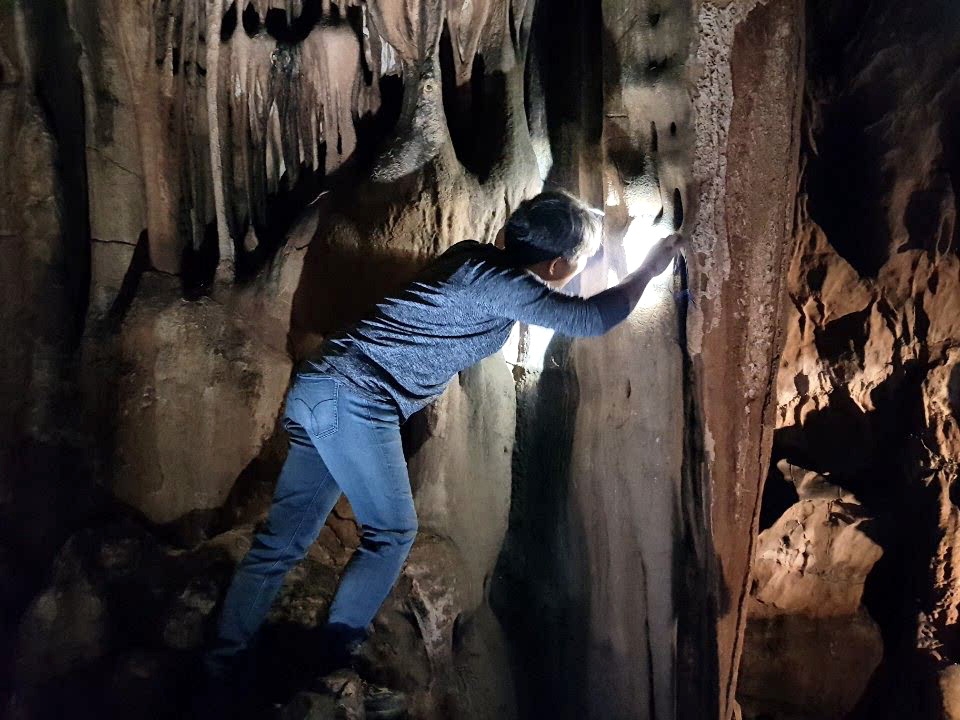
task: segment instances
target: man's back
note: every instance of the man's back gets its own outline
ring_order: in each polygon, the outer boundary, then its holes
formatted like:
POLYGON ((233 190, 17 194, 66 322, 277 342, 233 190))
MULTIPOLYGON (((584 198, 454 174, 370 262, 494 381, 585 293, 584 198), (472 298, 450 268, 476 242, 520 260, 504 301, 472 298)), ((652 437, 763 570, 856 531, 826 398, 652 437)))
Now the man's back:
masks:
POLYGON ((592 335, 601 333, 626 316, 626 300, 617 296, 585 300, 552 291, 533 274, 510 264, 507 254, 493 246, 470 240, 455 244, 429 264, 406 288, 380 302, 373 313, 349 330, 332 336, 321 346, 322 360, 358 389, 381 397, 385 390, 397 404, 405 418, 437 397, 455 374, 499 350, 507 340, 514 321, 520 320, 555 328, 570 335, 592 335))

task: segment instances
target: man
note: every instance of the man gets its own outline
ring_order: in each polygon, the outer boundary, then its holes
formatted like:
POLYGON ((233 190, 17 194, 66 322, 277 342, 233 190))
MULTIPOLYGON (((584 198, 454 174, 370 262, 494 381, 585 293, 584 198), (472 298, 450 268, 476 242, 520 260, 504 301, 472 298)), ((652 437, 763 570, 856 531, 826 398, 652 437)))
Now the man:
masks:
POLYGON ((548 286, 560 286, 580 272, 601 244, 600 214, 566 193, 551 191, 521 203, 498 236, 499 247, 467 240, 454 245, 434 260, 401 292, 380 302, 372 314, 347 331, 326 339, 317 356, 302 362, 285 400, 283 423, 290 440, 289 453, 280 474, 268 520, 237 569, 223 604, 216 644, 204 660, 211 677, 225 679, 235 673, 291 567, 301 560, 318 535, 341 492, 345 493, 362 528, 362 541, 346 568, 330 609, 324 636, 327 669, 346 666, 366 636, 366 629, 397 579, 418 530, 417 519, 401 443, 400 424, 412 414, 440 396, 451 377, 503 347, 516 320, 547 327, 569 336, 601 335, 628 317, 650 280, 665 269, 676 252, 679 236, 670 236, 653 248, 642 266, 619 285, 586 299, 558 293, 548 286))

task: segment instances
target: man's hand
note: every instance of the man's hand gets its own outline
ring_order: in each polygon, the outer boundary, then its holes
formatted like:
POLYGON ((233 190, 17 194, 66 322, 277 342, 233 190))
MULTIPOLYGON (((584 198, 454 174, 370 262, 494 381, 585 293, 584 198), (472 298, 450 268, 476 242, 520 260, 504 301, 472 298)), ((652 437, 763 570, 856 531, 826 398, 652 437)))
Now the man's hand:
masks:
POLYGON ((644 272, 650 278, 660 275, 668 266, 678 251, 683 245, 683 237, 676 232, 662 239, 651 248, 637 272, 644 272))
POLYGON ((650 280, 659 275, 665 270, 678 251, 683 247, 684 241, 681 235, 674 233, 662 239, 652 247, 639 268, 624 279, 620 285, 627 291, 632 309, 636 305, 650 280))

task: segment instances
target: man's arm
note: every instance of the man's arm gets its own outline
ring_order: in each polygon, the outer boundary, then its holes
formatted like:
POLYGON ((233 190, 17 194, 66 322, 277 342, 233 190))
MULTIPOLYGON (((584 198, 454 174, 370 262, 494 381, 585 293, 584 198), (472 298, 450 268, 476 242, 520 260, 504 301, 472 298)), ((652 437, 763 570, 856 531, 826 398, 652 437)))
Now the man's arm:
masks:
POLYGON ((661 274, 667 267, 683 244, 682 237, 678 234, 671 234, 657 243, 650 251, 639 268, 628 276, 616 287, 623 288, 628 296, 631 311, 637 304, 650 281, 661 274))
POLYGON ((511 271, 492 271, 483 279, 486 289, 484 301, 493 312, 506 318, 553 329, 565 335, 576 337, 601 335, 624 320, 636 305, 650 280, 663 272, 679 248, 679 236, 672 235, 659 242, 650 252, 641 267, 616 286, 588 298, 570 296, 553 290, 531 273, 511 271))

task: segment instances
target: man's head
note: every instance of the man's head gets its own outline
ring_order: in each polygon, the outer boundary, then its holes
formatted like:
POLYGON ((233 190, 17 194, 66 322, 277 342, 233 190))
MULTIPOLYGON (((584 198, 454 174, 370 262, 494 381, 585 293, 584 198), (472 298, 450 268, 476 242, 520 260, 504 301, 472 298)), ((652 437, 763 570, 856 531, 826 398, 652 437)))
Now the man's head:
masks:
POLYGON ((546 191, 521 203, 508 219, 502 231, 504 249, 514 257, 518 265, 524 266, 548 282, 562 284, 582 271, 587 261, 599 248, 602 235, 601 213, 591 208, 577 198, 562 191, 546 191))

